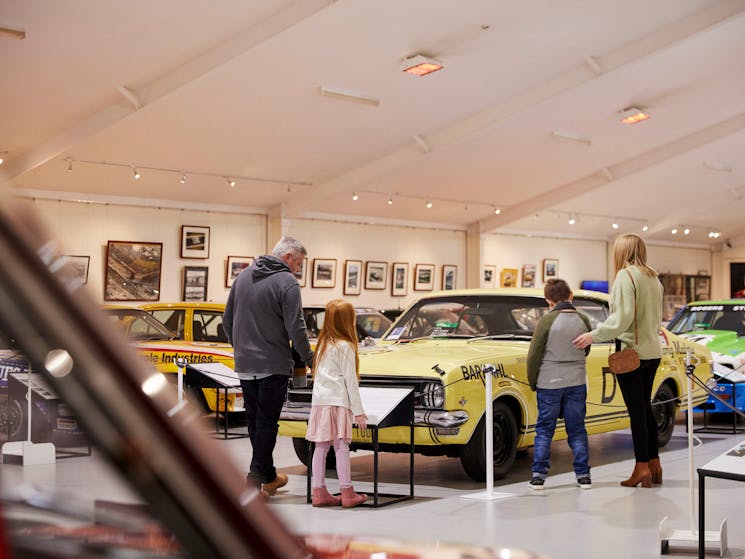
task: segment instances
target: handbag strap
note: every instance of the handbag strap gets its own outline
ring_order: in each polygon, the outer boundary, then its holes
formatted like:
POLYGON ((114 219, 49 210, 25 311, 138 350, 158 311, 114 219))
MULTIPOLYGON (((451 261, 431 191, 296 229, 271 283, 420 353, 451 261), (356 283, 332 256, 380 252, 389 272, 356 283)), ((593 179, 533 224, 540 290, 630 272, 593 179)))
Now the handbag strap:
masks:
MULTIPOLYGON (((637 312, 637 292, 635 282, 633 276, 627 268, 623 268, 628 274, 634 288, 634 326, 635 342, 635 346, 638 347, 638 335, 637 312)), ((619 339, 616 339, 615 344, 615 351, 621 351, 621 344, 619 339)), ((610 353, 610 347, 609 350, 610 353)))

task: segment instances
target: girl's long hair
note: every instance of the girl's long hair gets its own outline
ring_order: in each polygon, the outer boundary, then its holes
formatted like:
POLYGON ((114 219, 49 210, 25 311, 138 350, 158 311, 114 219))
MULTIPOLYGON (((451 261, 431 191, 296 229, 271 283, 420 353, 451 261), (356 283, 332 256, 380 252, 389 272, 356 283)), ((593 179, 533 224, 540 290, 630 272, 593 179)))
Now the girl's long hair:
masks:
POLYGON ((614 242, 613 253, 615 270, 616 274, 627 265, 634 265, 647 274, 653 277, 657 277, 657 272, 647 264, 647 255, 646 246, 642 238, 635 234, 631 233, 618 236, 614 242))
MULTIPOLYGON (((319 334, 314 363, 319 364, 329 344, 333 344, 340 340, 350 342, 355 354, 355 371, 359 381, 359 367, 358 340, 356 328, 356 314, 353 305, 349 302, 342 299, 335 299, 326 304, 324 322, 319 334)), ((315 375, 315 366, 313 374, 315 375)))

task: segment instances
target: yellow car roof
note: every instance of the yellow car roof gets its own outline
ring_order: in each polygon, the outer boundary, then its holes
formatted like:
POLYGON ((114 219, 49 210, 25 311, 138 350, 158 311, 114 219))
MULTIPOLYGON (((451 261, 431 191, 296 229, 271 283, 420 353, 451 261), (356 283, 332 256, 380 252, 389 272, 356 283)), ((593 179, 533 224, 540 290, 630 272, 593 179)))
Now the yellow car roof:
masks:
POLYGON ((160 302, 158 303, 148 303, 139 305, 139 308, 146 310, 169 309, 203 309, 224 312, 225 308, 225 303, 199 302, 160 302))

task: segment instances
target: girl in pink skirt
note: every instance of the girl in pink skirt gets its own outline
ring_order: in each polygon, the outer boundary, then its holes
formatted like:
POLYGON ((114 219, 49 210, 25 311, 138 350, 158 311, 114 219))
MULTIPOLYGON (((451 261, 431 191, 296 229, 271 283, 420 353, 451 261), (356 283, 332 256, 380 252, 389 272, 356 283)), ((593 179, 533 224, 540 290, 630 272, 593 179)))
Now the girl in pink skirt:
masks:
POLYGON ((337 299, 329 302, 326 307, 323 327, 320 331, 315 355, 314 378, 311 409, 306 436, 307 440, 316 442, 312 463, 312 503, 314 507, 341 505, 346 508, 355 507, 367 499, 366 495, 356 493, 352 486, 349 447, 352 437, 352 423, 365 430, 367 418, 361 404, 359 389, 359 370, 358 341, 356 331, 356 316, 353 306, 347 301, 337 299), (336 456, 336 469, 339 481, 341 496, 337 497, 330 494, 325 485, 325 467, 327 453, 333 444, 336 456))

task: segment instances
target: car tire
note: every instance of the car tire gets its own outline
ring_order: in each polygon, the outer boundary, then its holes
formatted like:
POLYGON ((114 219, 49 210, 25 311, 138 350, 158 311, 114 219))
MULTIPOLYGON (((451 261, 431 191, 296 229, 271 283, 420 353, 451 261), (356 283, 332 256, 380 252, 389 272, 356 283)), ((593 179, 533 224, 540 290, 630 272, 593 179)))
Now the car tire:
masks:
MULTIPOLYGON (((494 456, 493 479, 500 479, 506 476, 513 466, 517 453, 518 428, 516 419, 512 411, 505 403, 497 401, 493 405, 493 452, 494 456)), ((477 426, 471 439, 463 448, 460 456, 461 464, 468 476, 477 481, 482 482, 486 481, 486 469, 485 418, 482 417, 477 426)))
MULTIPOLYGON (((306 467, 310 467, 311 458, 309 454, 308 442, 305 438, 293 437, 293 447, 298 458, 306 467)), ((330 448, 326 458, 326 469, 335 469, 336 463, 334 449, 330 448)))
POLYGON ((18 440, 18 434, 20 433, 24 416, 23 410, 19 402, 11 399, 0 401, 0 442, 5 442, 14 440, 18 440))
POLYGON ((676 404, 676 397, 669 385, 662 384, 652 399, 653 411, 658 430, 658 447, 662 448, 670 441, 675 426, 676 404))

